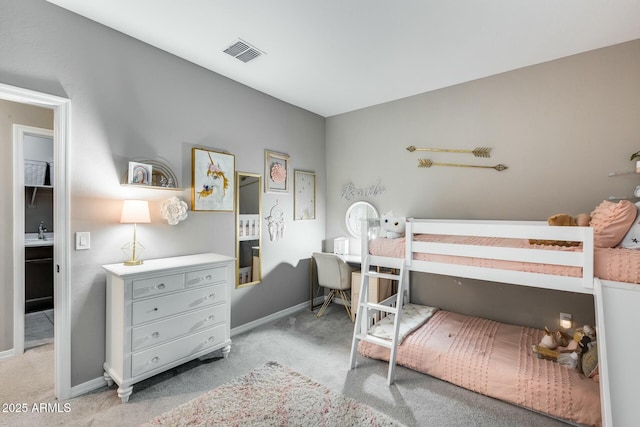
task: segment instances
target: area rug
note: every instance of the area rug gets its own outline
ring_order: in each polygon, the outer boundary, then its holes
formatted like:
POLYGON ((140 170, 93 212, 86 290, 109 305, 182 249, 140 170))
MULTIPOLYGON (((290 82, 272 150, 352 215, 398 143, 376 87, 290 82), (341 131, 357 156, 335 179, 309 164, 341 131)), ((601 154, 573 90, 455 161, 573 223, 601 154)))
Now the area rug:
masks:
POLYGON ((372 408, 331 390, 299 373, 272 361, 264 366, 256 369, 244 376, 212 390, 149 421, 143 426, 259 426, 372 426, 401 426, 403 425, 372 408))

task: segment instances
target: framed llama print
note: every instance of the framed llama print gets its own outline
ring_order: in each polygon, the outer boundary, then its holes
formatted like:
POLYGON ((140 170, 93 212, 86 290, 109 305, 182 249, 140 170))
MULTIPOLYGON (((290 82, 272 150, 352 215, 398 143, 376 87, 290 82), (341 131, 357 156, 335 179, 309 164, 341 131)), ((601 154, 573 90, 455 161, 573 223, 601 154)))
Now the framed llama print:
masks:
POLYGON ((289 193, 289 156, 286 154, 278 153, 266 150, 265 153, 265 192, 276 193, 289 193))
POLYGON ((235 183, 235 156, 231 154, 214 151, 202 148, 192 148, 192 211, 235 211, 235 199, 234 195, 235 183))
POLYGON ((315 215, 316 193, 315 189, 316 185, 315 174, 316 173, 298 170, 294 170, 294 220, 306 220, 315 219, 315 215))

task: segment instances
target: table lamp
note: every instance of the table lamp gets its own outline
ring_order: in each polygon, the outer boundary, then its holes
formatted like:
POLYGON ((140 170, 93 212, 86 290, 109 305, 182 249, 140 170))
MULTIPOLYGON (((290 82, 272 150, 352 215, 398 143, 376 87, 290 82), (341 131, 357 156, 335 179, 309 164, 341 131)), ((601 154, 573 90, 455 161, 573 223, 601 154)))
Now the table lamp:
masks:
POLYGON ((134 223, 133 236, 133 241, 125 244, 122 249, 130 258, 123 264, 129 266, 139 265, 143 263, 143 261, 137 258, 144 248, 137 240, 136 235, 136 223, 150 223, 150 216, 148 202, 144 200, 124 200, 123 202, 120 223, 134 223))

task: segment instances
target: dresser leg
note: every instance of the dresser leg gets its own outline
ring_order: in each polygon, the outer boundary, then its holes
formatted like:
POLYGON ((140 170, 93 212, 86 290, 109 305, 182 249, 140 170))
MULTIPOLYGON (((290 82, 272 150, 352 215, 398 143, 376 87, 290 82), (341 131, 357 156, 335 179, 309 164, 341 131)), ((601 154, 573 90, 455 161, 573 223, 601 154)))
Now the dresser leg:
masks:
POLYGON ((223 348, 222 349, 222 354, 224 359, 228 358, 229 352, 230 354, 231 346, 232 345, 228 345, 223 348))
POLYGON ((107 382, 107 386, 110 387, 114 384, 114 382, 110 375, 105 371, 103 376, 106 382, 107 382))
POLYGON ((122 403, 127 403, 129 399, 129 397, 132 393, 133 389, 133 386, 125 387, 122 387, 122 386, 117 389, 118 397, 120 397, 122 401, 122 403))

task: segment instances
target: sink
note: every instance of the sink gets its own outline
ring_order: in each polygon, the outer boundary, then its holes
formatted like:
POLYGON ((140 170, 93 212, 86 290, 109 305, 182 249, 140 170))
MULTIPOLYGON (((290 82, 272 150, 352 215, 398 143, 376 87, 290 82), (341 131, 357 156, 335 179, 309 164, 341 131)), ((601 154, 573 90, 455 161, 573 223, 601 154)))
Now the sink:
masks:
POLYGON ((26 247, 41 246, 53 246, 54 236, 54 232, 45 232, 45 239, 38 239, 38 233, 25 233, 24 244, 26 247))

